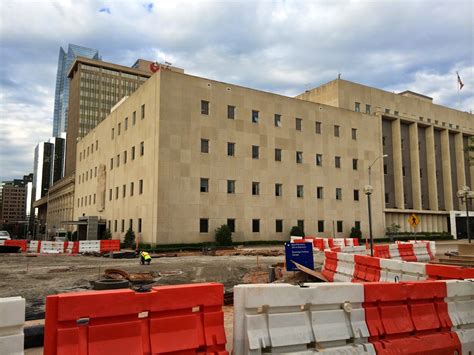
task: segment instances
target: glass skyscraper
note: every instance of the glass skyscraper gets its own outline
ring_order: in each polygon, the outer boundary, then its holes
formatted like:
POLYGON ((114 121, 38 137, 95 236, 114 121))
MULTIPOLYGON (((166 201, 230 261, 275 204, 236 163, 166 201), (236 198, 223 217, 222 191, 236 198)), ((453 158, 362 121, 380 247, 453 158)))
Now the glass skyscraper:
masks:
POLYGON ((62 133, 67 131, 68 121, 68 111, 69 89, 69 79, 67 75, 71 65, 77 56, 85 57, 91 59, 101 60, 98 50, 71 44, 69 44, 67 53, 61 46, 59 52, 58 65, 56 83, 54 107, 53 128, 52 137, 59 137, 62 133))

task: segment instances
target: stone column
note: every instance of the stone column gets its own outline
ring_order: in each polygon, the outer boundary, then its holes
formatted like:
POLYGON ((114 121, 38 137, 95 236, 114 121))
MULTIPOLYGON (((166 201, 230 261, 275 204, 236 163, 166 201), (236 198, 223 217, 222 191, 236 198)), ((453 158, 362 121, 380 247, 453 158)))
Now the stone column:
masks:
POLYGON ((455 133, 455 150, 456 162, 457 176, 458 186, 456 186, 457 190, 452 192, 455 196, 457 192, 461 187, 466 185, 465 162, 464 158, 465 154, 463 144, 463 138, 462 133, 455 133))
POLYGON ((453 196, 452 185, 451 166, 450 155, 449 132, 447 129, 441 130, 441 143, 442 163, 443 185, 444 196, 445 202, 445 208, 447 212, 453 210, 453 196))
POLYGON ((419 150, 418 127, 417 123, 412 123, 409 127, 410 151, 411 176, 412 186, 412 191, 413 209, 418 210, 422 210, 421 190, 420 167, 419 150))
POLYGON ((392 150, 393 158, 394 182, 395 206, 400 209, 405 209, 404 196, 403 179, 402 164, 403 166, 402 159, 401 134, 401 130, 400 119, 392 120, 392 150))
POLYGON ((425 129, 426 137, 426 147, 427 169, 427 174, 429 197, 429 208, 434 211, 438 211, 437 179, 436 176, 436 162, 435 158, 436 154, 435 149, 434 130, 434 126, 430 126, 425 129))

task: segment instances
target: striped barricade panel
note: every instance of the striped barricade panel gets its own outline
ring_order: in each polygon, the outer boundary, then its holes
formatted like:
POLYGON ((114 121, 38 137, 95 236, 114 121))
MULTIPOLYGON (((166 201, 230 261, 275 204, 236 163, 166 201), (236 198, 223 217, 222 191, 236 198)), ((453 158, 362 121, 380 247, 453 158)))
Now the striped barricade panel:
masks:
POLYGON ((426 271, 428 279, 437 280, 442 280, 457 279, 461 280, 466 279, 474 279, 474 268, 465 268, 457 266, 446 265, 434 264, 426 264, 426 271))
POLYGON ((334 281, 334 275, 337 271, 337 252, 325 251, 325 258, 323 267, 322 272, 323 276, 330 282, 334 281))
POLYGON ((354 254, 337 253, 337 259, 336 272, 333 277, 334 281, 345 282, 350 282, 353 280, 354 268, 355 263, 354 262, 354 254))
POLYGON ((345 246, 345 239, 343 238, 333 238, 332 240, 334 244, 334 247, 340 247, 345 246))
POLYGON ((417 261, 417 259, 414 253, 413 246, 413 244, 409 244, 401 243, 399 244, 397 244, 398 249, 401 259, 405 261, 417 261))
POLYGON ((390 259, 398 260, 402 260, 398 247, 398 244, 391 244, 390 243, 389 248, 390 259))
POLYGON ((88 241, 79 241, 79 253, 92 252, 100 252, 100 241, 98 240, 90 240, 88 241))
POLYGON ((35 240, 33 240, 29 242, 28 247, 28 252, 34 253, 38 253, 42 250, 40 248, 41 246, 41 241, 35 240))
POLYGON ((224 290, 222 284, 209 283, 186 285, 153 287, 150 292, 138 293, 131 290, 119 290, 71 293, 48 296, 46 300, 44 355, 69 354, 99 354, 103 355, 124 354, 213 354, 228 355, 225 349, 226 341, 222 308, 224 290))
POLYGON ((64 251, 64 242, 48 241, 41 241, 40 249, 40 253, 52 254, 56 254, 63 253, 64 251))
POLYGON ((344 253, 355 254, 363 255, 367 255, 370 251, 365 248, 365 246, 347 246, 343 247, 340 247, 340 252, 344 253))
POLYGON ((17 297, 0 298, 0 354, 23 354, 24 344, 24 337, 23 330, 25 319, 25 299, 17 297))
POLYGON ((350 283, 332 284, 306 284, 302 287, 284 284, 278 285, 239 285, 234 287, 234 343, 233 350, 235 355, 271 353, 300 354, 312 354, 318 352, 333 354, 339 353, 356 354, 375 354, 373 347, 367 340, 368 333, 362 302, 364 298, 363 291, 363 285, 350 283))

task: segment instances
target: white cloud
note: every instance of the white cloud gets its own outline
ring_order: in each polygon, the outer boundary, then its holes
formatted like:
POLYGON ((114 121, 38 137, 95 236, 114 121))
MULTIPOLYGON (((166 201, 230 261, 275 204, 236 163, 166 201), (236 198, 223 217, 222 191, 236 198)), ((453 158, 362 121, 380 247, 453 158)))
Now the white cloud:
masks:
POLYGON ((388 90, 412 90, 434 97, 435 102, 464 110, 473 109, 474 95, 473 52, 474 4, 471 0, 361 1, 299 1, 277 0, 188 1, 64 0, 10 0, 0 2, 0 96, 0 145, 0 180, 31 172, 34 145, 48 138, 52 129, 53 101, 58 48, 73 43, 99 49, 104 60, 131 66, 138 57, 153 60, 167 60, 193 74, 283 94, 293 95, 332 79, 339 73, 346 79, 388 90), (453 72, 460 71, 466 86, 460 94, 453 90, 453 72))

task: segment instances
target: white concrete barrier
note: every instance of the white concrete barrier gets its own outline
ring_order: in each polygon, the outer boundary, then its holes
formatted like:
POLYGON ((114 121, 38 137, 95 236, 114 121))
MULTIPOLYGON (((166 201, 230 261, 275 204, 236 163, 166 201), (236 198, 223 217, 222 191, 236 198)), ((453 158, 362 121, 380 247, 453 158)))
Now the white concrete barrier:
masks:
POLYGON ((369 344, 367 338, 369 334, 365 319, 365 312, 361 305, 364 300, 364 289, 362 284, 348 283, 332 284, 320 284, 307 284, 303 287, 284 284, 280 285, 239 285, 234 287, 234 343, 233 350, 235 355, 271 353, 300 354, 315 354, 314 349, 327 354, 376 354, 373 345, 369 344))
POLYGON ((25 301, 26 300, 19 296, 18 297, 0 298, 0 355, 15 355, 24 354, 24 337, 23 330, 25 319, 25 301))

